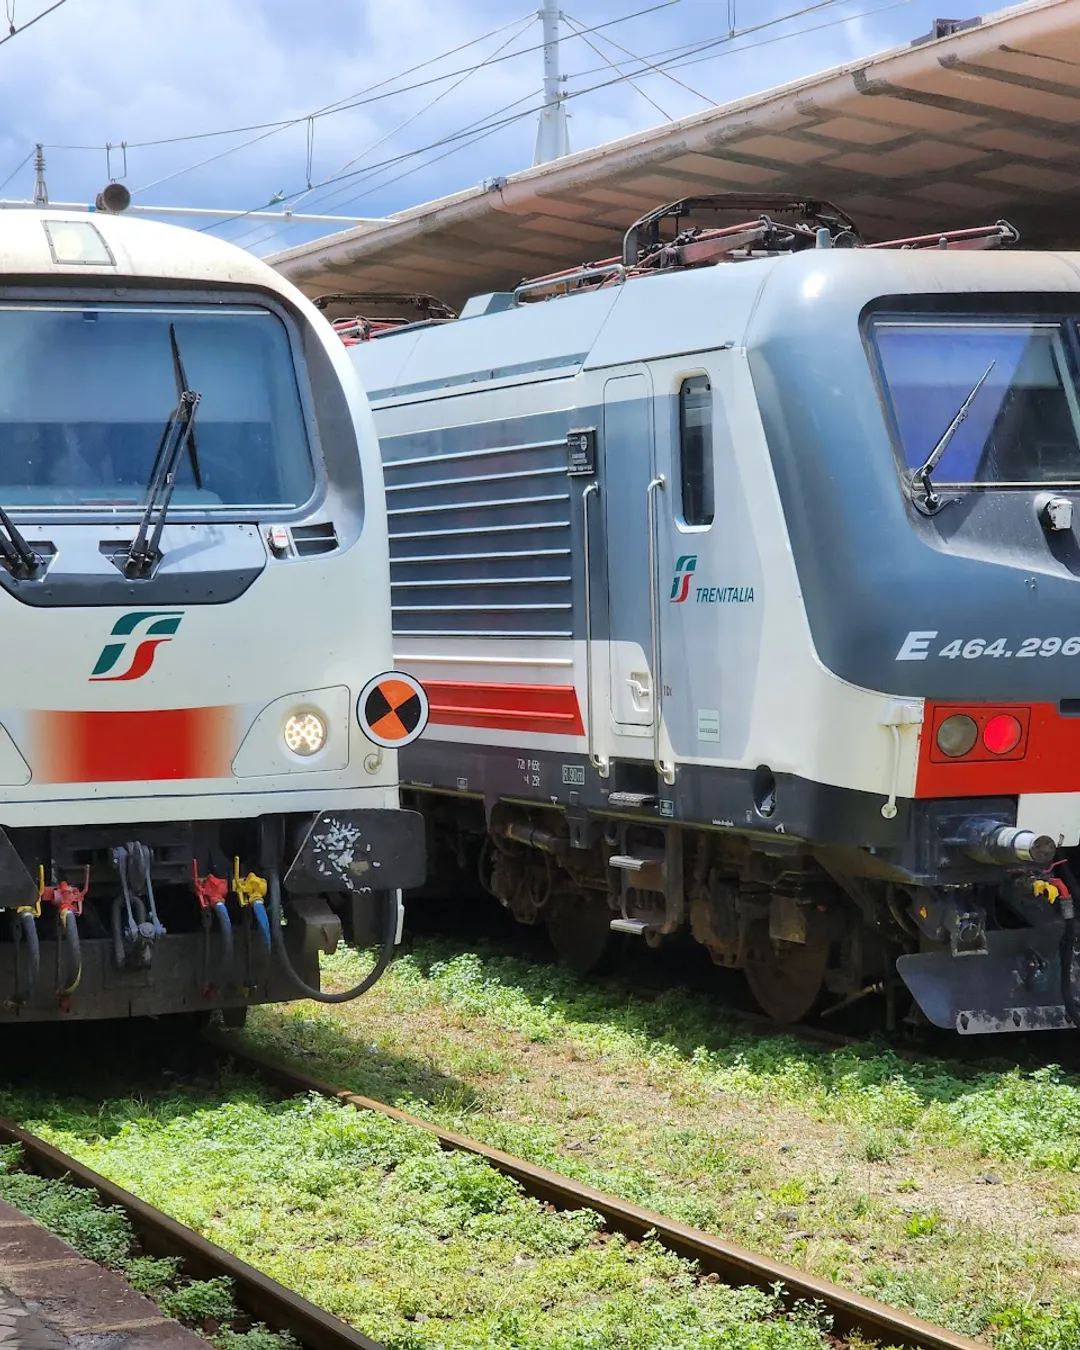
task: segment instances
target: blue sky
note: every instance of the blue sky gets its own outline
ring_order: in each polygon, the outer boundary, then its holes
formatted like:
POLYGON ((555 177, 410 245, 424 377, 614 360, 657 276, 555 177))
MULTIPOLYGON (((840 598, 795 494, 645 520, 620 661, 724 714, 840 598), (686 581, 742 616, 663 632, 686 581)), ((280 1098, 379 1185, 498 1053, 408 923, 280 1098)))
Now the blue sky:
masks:
MULTIPOLYGON (((107 179, 106 142, 128 141, 126 182, 138 203, 249 208, 265 205, 275 192, 305 193, 296 210, 378 217, 531 164, 542 66, 539 26, 527 0, 184 0, 68 0, 54 13, 0 48, 0 181, 41 141, 47 143, 47 184, 53 201, 89 201, 107 179), (294 126, 149 145, 137 144, 300 118, 294 126), (480 139, 439 142, 471 126, 525 114, 480 139), (307 114, 339 102, 355 106, 307 121, 307 114), (466 78, 463 72, 487 57, 488 63, 466 78), (319 187, 343 171, 351 177, 319 187)), ((982 11, 976 0, 589 0, 567 0, 564 31, 606 25, 584 37, 565 37, 561 66, 568 79, 571 148, 581 149, 908 41, 928 30, 934 17, 967 18, 982 11), (684 56, 666 75, 647 71, 630 83, 615 76, 638 69, 613 43, 646 58, 727 36, 734 24, 736 38, 684 56)), ((338 227, 283 227, 248 221, 217 230, 262 254, 338 227)), ((0 198, 22 198, 32 194, 33 168, 25 163, 0 191, 0 198)), ((49 0, 4 0, 18 27, 46 7, 49 0)), ((122 171, 122 156, 113 150, 113 173, 122 171)))

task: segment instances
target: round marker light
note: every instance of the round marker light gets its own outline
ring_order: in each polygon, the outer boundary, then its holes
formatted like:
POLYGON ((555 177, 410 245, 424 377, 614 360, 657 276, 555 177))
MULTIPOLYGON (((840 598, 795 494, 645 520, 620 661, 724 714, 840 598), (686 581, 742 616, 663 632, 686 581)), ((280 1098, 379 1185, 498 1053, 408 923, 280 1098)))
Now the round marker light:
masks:
POLYGON ((950 757, 960 757, 970 752, 974 747, 978 739, 978 728, 973 718, 963 714, 956 714, 946 718, 938 728, 936 736, 937 747, 944 754, 950 757))
POLYGON ((1022 735, 1022 725, 1016 717, 1008 714, 999 714, 991 718, 984 726, 982 736, 983 742, 987 750, 999 755, 1006 754, 1015 749, 1020 742, 1022 735))
POLYGON ((326 743, 327 735, 327 728, 323 719, 313 712, 304 712, 291 715, 285 723, 283 734, 286 745, 295 754, 306 756, 318 753, 326 743))

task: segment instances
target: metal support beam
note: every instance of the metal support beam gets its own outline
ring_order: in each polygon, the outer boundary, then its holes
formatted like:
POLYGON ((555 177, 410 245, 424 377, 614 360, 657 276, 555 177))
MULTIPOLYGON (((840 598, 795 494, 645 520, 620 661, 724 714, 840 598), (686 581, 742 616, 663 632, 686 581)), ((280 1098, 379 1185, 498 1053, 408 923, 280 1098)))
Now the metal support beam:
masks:
MULTIPOLYGON (((384 225, 391 222, 385 218, 361 218, 331 215, 296 213, 286 210, 277 211, 259 210, 254 211, 168 206, 131 205, 119 214, 161 217, 187 217, 218 220, 224 222, 234 219, 276 221, 288 224, 298 223, 335 224, 347 229, 365 225, 384 225)), ((0 210, 13 209, 40 209, 47 206, 50 210, 97 213, 95 204, 63 202, 49 202, 46 194, 40 202, 35 194, 35 200, 0 200, 0 210)))

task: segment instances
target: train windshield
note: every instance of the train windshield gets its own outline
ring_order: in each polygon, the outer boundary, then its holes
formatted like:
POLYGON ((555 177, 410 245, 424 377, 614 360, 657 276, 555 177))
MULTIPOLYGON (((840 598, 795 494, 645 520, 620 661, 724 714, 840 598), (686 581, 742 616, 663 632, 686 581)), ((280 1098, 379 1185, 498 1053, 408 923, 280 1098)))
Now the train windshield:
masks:
POLYGON ((178 402, 169 326, 174 328, 189 386, 201 395, 196 429, 202 486, 196 487, 186 455, 178 469, 172 507, 176 510, 301 506, 314 489, 314 470, 289 339, 282 321, 259 307, 91 305, 87 304, 0 305, 0 505, 13 506, 138 508, 144 505, 147 483, 165 423, 178 402))
POLYGON ((913 472, 920 468, 967 404, 965 416, 950 437, 933 473, 935 484, 1015 486, 1080 483, 1080 407, 1066 352, 1070 337, 1065 325, 1058 322, 891 320, 874 321, 872 333, 906 467, 913 472))

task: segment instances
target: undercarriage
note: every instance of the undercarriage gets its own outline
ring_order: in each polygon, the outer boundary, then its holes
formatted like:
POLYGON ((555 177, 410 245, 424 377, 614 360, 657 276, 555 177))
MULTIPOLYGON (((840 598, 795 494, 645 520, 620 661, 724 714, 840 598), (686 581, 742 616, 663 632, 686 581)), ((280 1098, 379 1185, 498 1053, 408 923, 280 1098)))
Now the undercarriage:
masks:
POLYGON ((422 821, 398 810, 357 810, 332 813, 263 816, 258 819, 51 827, 0 832, 0 964, 0 1021, 105 1018, 230 1010, 235 1014, 254 1004, 305 997, 344 1001, 319 990, 319 954, 333 952, 341 939, 363 945, 382 943, 381 972, 400 933, 400 889, 423 878, 422 821))
POLYGON ((437 883, 470 872, 520 924, 544 925, 560 960, 581 974, 602 969, 611 959, 622 934, 656 947, 681 932, 705 948, 716 966, 741 973, 763 1013, 785 1025, 871 999, 880 1003, 888 1029, 901 1019, 952 1028, 963 1034, 1072 1026, 1067 1008, 1072 952, 1063 964, 1059 957, 1065 933, 1062 897, 1069 898, 1067 857, 1054 861, 1054 847, 990 819, 959 839, 965 861, 945 869, 940 879, 912 875, 862 850, 632 818, 570 818, 564 811, 504 802, 488 804, 427 793, 418 802, 429 823, 429 876, 437 883))

